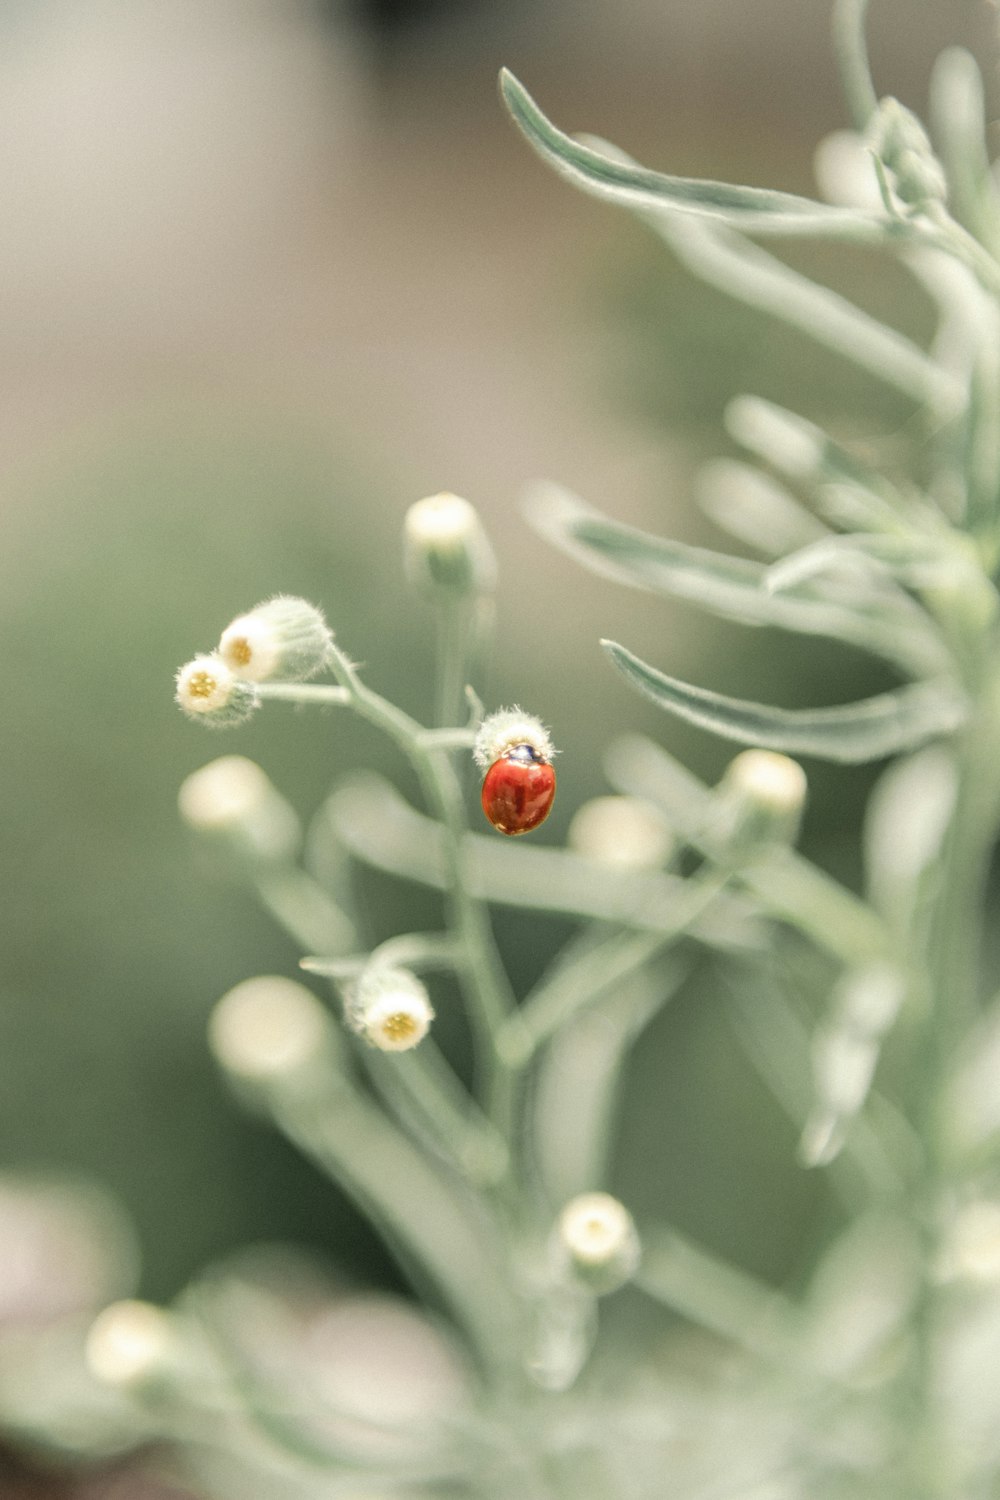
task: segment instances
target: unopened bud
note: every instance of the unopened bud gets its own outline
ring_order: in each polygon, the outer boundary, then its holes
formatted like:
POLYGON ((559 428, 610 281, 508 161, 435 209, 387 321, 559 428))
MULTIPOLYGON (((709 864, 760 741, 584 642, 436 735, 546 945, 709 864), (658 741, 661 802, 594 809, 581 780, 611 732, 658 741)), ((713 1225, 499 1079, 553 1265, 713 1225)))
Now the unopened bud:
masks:
POLYGON ((580 807, 571 820, 567 835, 568 847, 586 858, 617 867, 635 869, 656 869, 665 863, 674 850, 674 840, 666 821, 657 808, 641 799, 630 796, 609 795, 591 799, 580 807))
POLYGON ((121 1389, 133 1389, 149 1382, 165 1372, 175 1360, 178 1343, 174 1320, 171 1314, 147 1302, 128 1300, 112 1304, 102 1311, 91 1326, 85 1342, 85 1359, 92 1374, 103 1384, 121 1389))
POLYGON ((607 1193, 593 1192, 579 1195, 566 1204, 559 1215, 556 1227, 556 1248, 564 1259, 568 1258, 574 1273, 594 1291, 603 1294, 617 1289, 633 1276, 639 1264, 640 1250, 639 1240, 632 1217, 620 1201, 607 1193))
POLYGON ((235 676, 252 682, 305 680, 321 671, 329 661, 333 637, 320 610, 305 600, 288 596, 279 596, 255 607, 252 611, 235 619, 223 632, 218 651, 235 676))
POLYGON ((361 976, 349 997, 347 1007, 347 1022, 372 1046, 383 1051, 404 1051, 415 1047, 428 1033, 434 1014, 426 987, 407 969, 373 968, 361 976))
POLYGON ((195 658, 180 669, 176 678, 176 701, 185 714, 213 728, 231 727, 246 720, 258 705, 258 695, 248 683, 240 681, 218 655, 204 655, 195 658))
POLYGON ((944 203, 947 198, 947 182, 943 167, 935 155, 927 133, 917 116, 893 97, 885 97, 880 101, 872 126, 872 148, 892 177, 893 190, 899 201, 913 209, 919 209, 931 203, 944 203))
POLYGON ((321 1057, 330 1044, 334 1032, 327 1011, 309 989, 295 981, 279 976, 261 976, 239 983, 218 1002, 209 1022, 209 1042, 218 1061, 229 1072, 248 1081, 267 1082, 297 1074, 321 1057))
POLYGON ((782 754, 758 749, 740 752, 729 765, 716 791, 718 814, 716 835, 733 854, 749 853, 769 844, 794 842, 799 830, 806 797, 807 785, 805 774, 797 762, 782 754))
POLYGON ((299 822, 295 811, 276 789, 260 766, 243 756, 231 755, 213 760, 187 777, 179 789, 178 802, 181 815, 187 824, 200 832, 222 834, 235 843, 242 852, 267 858, 285 858, 291 856, 299 841, 299 822))
POLYGON ((491 545, 475 508, 465 499, 447 492, 419 500, 408 509, 404 522, 404 550, 407 573, 415 588, 429 595, 447 594, 465 596, 490 592, 495 585, 496 565, 491 545))

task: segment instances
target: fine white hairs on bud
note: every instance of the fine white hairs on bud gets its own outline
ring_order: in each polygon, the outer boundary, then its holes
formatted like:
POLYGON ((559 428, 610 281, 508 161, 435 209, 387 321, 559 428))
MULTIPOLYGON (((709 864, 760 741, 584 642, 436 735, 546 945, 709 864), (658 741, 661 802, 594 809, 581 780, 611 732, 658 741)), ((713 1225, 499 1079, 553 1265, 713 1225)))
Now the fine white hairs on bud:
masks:
POLYGON ((516 705, 510 709, 504 709, 490 715, 482 721, 477 732, 473 748, 473 757, 478 767, 485 771, 498 760, 519 745, 528 745, 538 760, 549 764, 556 752, 550 735, 540 720, 524 712, 516 705))
POLYGON ((634 1275, 640 1260, 640 1245, 632 1216, 618 1199, 604 1192, 589 1192, 575 1197, 564 1206, 557 1220, 556 1231, 557 1246, 564 1260, 568 1259, 575 1273, 595 1291, 604 1293, 617 1289, 634 1275))
POLYGON ((372 1046, 383 1051, 404 1051, 415 1047, 428 1033, 434 1014, 426 988, 410 970, 394 968, 375 969, 362 975, 348 997, 346 1012, 348 1023, 372 1046))
POLYGON ((570 822, 567 837, 569 847, 586 858, 624 869, 656 869, 665 863, 674 850, 674 840, 666 821, 657 808, 641 799, 630 796, 609 795, 591 799, 579 808, 570 822))
POLYGON ((736 850, 769 843, 792 843, 798 834, 807 793, 806 775, 799 764, 783 754, 759 749, 751 749, 738 754, 728 767, 717 791, 720 819, 719 833, 736 850))
POLYGON ((334 1034, 327 1012, 313 993, 300 983, 280 976, 261 976, 239 983, 219 1001, 210 1019, 209 1038, 213 1053, 227 1071, 246 1080, 265 1082, 297 1073, 321 1056, 334 1034))
POLYGON ((172 1315, 148 1302, 125 1300, 110 1305, 97 1316, 88 1333, 85 1344, 85 1360, 92 1374, 103 1384, 120 1389, 134 1387, 155 1378, 169 1366, 176 1352, 177 1336, 172 1315))
POLYGON ((242 755, 228 755, 212 761, 189 775, 178 790, 178 806, 184 822, 200 832, 227 834, 240 841, 245 851, 275 858, 291 856, 300 838, 299 821, 294 810, 279 793, 260 766, 242 755))
POLYGON ((271 680, 300 681, 316 675, 329 662, 333 637, 320 610, 305 600, 288 596, 279 596, 257 606, 251 611, 235 619, 221 635, 218 651, 235 676, 248 681, 263 682, 271 680))
POLYGON ((250 684, 239 680, 220 657, 214 654, 198 656, 180 668, 176 678, 176 701, 185 714, 211 727, 229 727, 245 721, 258 705, 258 696, 250 684))
POLYGON ((495 586, 496 564, 489 540, 474 505, 459 496, 445 492, 418 501, 408 509, 404 522, 404 550, 407 573, 415 587, 428 594, 474 595, 489 592, 495 586))

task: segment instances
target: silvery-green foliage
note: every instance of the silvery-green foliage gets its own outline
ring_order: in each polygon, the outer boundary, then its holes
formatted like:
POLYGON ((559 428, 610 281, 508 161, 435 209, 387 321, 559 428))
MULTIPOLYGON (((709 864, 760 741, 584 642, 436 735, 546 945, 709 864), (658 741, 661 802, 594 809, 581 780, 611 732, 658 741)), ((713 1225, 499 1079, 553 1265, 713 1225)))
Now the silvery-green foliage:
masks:
MULTIPOLYGON (((0 1405, 9 1428, 67 1452, 105 1452, 156 1440, 199 1494, 273 1500, 488 1500, 992 1500, 1000 1489, 1000 1004, 985 997, 983 928, 988 872, 1000 822, 1000 634, 994 578, 1000 557, 1000 205, 983 133, 981 79, 966 52, 946 52, 933 74, 931 132, 895 100, 879 100, 864 57, 864 0, 840 0, 835 26, 855 132, 836 146, 860 171, 837 203, 651 172, 600 141, 562 134, 509 74, 501 82, 507 106, 535 149, 571 183, 638 214, 693 275, 799 330, 908 399, 925 448, 923 484, 887 472, 799 415, 747 394, 729 408, 728 429, 747 457, 710 465, 698 487, 708 513, 761 561, 649 536, 548 482, 533 486, 527 509, 538 532, 605 579, 675 598, 742 625, 837 641, 887 663, 899 682, 877 695, 807 710, 730 698, 605 641, 607 657, 626 682, 668 713, 755 750, 712 787, 650 738, 623 735, 608 748, 609 800, 574 823, 565 849, 501 839, 467 820, 464 782, 484 710, 474 691, 494 569, 476 514, 454 496, 432 497, 407 525, 407 569, 439 615, 435 727, 426 727, 380 696, 339 645, 322 638, 332 683, 258 679, 253 701, 356 712, 393 741, 417 773, 422 809, 370 771, 342 779, 305 833, 261 771, 227 756, 186 784, 180 808, 301 945, 306 975, 331 987, 332 1006, 288 978, 258 977, 229 992, 213 1018, 212 1048, 236 1089, 349 1193, 380 1231, 423 1305, 345 1295, 300 1257, 240 1257, 201 1278, 166 1316, 120 1302, 94 1324, 85 1367, 71 1338, 57 1348, 58 1382, 37 1350, 15 1380, 0 1358, 0 1405), (629 1050, 707 955, 718 964, 731 1031, 797 1130, 801 1169, 825 1172, 841 1219, 795 1287, 774 1288, 704 1249, 670 1221, 642 1219, 605 1196, 629 1050), (935 301, 939 327, 925 349, 758 245, 793 238, 861 244, 899 258, 935 301), (864 896, 853 893, 794 849, 805 781, 789 753, 848 763, 888 761, 869 804, 863 836, 864 896), (441 930, 399 934, 369 952, 346 874, 352 860, 442 894, 441 930), (527 994, 514 996, 488 918, 494 905, 573 918, 575 932, 527 994), (461 995, 475 1055, 472 1078, 461 1078, 435 1040, 434 1004, 443 975, 461 995), (645 1298, 647 1338, 620 1347, 605 1298, 645 1298)), ((194 708, 206 722, 219 706, 203 691, 194 708)))

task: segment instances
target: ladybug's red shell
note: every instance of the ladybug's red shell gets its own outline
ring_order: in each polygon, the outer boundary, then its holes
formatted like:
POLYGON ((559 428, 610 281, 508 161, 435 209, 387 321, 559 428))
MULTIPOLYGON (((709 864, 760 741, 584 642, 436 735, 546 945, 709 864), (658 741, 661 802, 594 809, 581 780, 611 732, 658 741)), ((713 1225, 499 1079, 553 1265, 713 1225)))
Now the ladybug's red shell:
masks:
POLYGON ((486 774, 482 789, 482 808, 490 823, 502 833, 513 836, 531 831, 544 821, 552 807, 556 786, 556 774, 550 763, 541 760, 519 758, 516 754, 503 756, 492 764, 486 774))

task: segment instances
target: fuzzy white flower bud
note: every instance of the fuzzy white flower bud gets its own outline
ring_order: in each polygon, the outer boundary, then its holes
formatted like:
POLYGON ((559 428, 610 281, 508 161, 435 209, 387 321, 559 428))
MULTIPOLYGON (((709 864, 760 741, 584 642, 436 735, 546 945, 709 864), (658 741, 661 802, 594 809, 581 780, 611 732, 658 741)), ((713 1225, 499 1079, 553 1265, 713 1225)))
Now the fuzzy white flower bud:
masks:
POLYGON ((581 806, 571 820, 567 835, 568 846, 586 858, 622 868, 639 869, 656 869, 665 863, 674 850, 674 840, 664 817, 653 805, 635 797, 609 795, 592 799, 581 806))
POLYGON ((210 1019, 209 1038, 213 1053, 227 1071, 246 1080, 263 1082, 292 1075, 315 1061, 330 1044, 333 1032, 329 1016, 317 998, 305 986, 281 976, 260 976, 238 984, 219 1000, 210 1019))
POLYGON ((181 815, 187 824, 200 832, 225 834, 236 840, 246 852, 273 858, 287 857, 293 853, 299 841, 299 820, 294 810, 273 785, 261 767, 246 757, 231 754, 212 761, 189 775, 179 789, 178 804, 181 815))
POLYGON ((456 495, 445 492, 418 501, 409 508, 404 521, 404 551, 407 573, 415 587, 428 594, 446 593, 464 595, 488 592, 495 586, 496 566, 491 545, 475 508, 466 500, 456 495))
POLYGON ((556 1228, 557 1247, 569 1261, 577 1275, 595 1291, 606 1293, 618 1288, 631 1278, 638 1266, 640 1257, 639 1241, 632 1216, 618 1199, 603 1191, 580 1194, 565 1205, 558 1218, 556 1228))
POLYGON ((528 745, 537 759, 546 763, 551 762, 555 752, 550 735, 539 719, 523 712, 516 704, 513 708, 501 710, 484 719, 478 729, 473 748, 473 757, 478 767, 485 771, 496 761, 520 745, 528 745))
POLYGON ((349 997, 346 1010, 348 1023, 372 1046, 383 1051, 404 1051, 416 1046, 428 1033, 434 1014, 426 988, 408 969, 375 968, 361 976, 349 997))
POLYGON ((198 656, 180 668, 176 678, 176 701, 185 714, 211 727, 228 727, 243 722, 258 705, 257 695, 249 684, 239 681, 221 658, 214 654, 198 656))
POLYGON ((117 1388, 134 1388, 161 1374, 174 1360, 178 1341, 173 1317, 167 1312, 147 1302, 126 1299, 110 1305, 97 1316, 88 1333, 85 1345, 85 1358, 90 1371, 101 1383, 117 1388))
POLYGON ((300 681, 315 675, 328 664, 333 637, 321 612, 305 600, 288 596, 279 596, 256 606, 253 610, 231 622, 221 636, 218 652, 236 677, 253 682, 262 682, 270 680, 300 681))
POLYGON ((797 836, 805 803, 807 788, 805 773, 797 762, 779 753, 752 748, 737 755, 728 767, 716 793, 720 816, 719 834, 735 851, 748 850, 769 843, 792 843, 797 836))

